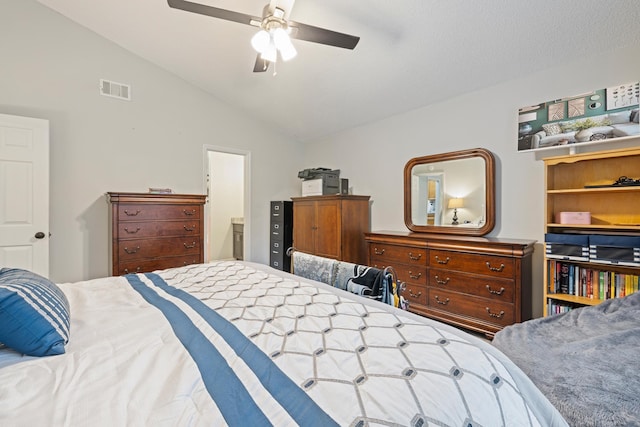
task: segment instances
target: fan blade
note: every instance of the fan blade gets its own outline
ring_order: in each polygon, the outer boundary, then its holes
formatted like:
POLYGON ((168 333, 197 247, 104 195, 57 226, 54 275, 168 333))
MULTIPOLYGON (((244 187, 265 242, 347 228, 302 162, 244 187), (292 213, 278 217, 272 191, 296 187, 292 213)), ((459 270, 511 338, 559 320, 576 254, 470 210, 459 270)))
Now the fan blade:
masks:
POLYGON ((325 29, 313 26, 292 21, 287 22, 292 31, 290 37, 301 40, 348 49, 354 49, 360 40, 360 37, 354 36, 325 29))
POLYGON ((168 0, 168 5, 172 8, 178 9, 194 13, 230 21, 248 25, 253 25, 251 21, 261 23, 262 18, 223 9, 182 0, 168 0))
POLYGON ((256 61, 254 67, 253 72, 266 72, 268 68, 270 63, 271 62, 264 59, 262 59, 260 54, 258 54, 256 58, 256 61))

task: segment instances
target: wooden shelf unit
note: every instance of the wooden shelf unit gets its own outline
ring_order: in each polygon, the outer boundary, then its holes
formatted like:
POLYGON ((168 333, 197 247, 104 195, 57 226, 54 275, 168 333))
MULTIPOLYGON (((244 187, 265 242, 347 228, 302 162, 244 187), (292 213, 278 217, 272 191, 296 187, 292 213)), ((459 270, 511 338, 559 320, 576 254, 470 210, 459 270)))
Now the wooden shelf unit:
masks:
MULTIPOLYGON (((622 176, 634 179, 640 179, 640 148, 632 148, 558 156, 544 159, 545 167, 545 233, 593 234, 611 234, 627 236, 640 236, 640 186, 609 187, 622 176), (562 224, 556 221, 560 212, 590 212, 592 224, 562 224)), ((575 307, 600 304, 604 299, 551 292, 549 271, 550 259, 545 256, 544 269, 544 290, 545 316, 551 314, 548 309, 550 303, 564 304, 575 307)), ((625 274, 640 275, 640 267, 623 266, 585 261, 555 260, 583 268, 625 274)))

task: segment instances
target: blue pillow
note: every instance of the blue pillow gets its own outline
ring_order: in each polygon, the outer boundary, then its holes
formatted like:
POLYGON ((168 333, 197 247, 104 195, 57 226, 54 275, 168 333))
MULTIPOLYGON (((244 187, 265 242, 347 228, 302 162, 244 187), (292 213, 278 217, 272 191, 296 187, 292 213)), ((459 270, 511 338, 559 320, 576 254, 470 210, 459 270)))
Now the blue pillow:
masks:
POLYGON ((41 356, 63 354, 69 339, 69 306, 67 298, 57 285, 45 278, 27 270, 8 268, 1 268, 0 273, 0 342, 21 353, 32 356, 41 356))

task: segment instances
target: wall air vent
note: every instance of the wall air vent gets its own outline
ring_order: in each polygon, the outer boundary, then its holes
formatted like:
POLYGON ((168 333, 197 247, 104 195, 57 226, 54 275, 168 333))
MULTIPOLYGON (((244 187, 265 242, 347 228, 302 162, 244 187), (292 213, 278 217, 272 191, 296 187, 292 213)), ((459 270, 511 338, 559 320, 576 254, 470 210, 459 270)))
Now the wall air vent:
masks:
POLYGON ((120 99, 125 100, 131 100, 131 89, 130 85, 128 85, 111 81, 102 79, 100 79, 100 92, 102 95, 120 99))

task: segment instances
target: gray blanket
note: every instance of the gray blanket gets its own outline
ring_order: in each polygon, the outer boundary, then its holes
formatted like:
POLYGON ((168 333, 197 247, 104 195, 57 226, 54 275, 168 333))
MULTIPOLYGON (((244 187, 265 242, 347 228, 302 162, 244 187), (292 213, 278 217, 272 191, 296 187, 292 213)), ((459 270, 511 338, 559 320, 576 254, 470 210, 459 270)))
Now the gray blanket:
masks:
POLYGON ((509 357, 525 372, 572 426, 640 426, 640 375, 638 371, 640 351, 640 292, 623 298, 610 300, 596 306, 576 309, 564 314, 537 319, 507 327, 495 335, 493 344, 509 357))

